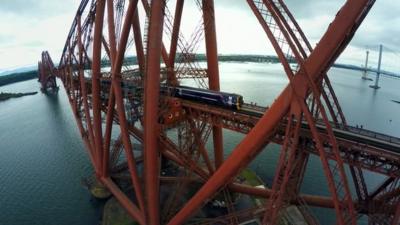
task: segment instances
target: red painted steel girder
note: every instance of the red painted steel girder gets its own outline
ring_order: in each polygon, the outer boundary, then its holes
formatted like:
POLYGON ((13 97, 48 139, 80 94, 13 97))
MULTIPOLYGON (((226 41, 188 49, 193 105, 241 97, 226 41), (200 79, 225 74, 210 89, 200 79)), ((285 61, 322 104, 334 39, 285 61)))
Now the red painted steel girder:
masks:
MULTIPOLYGON (((364 143, 356 138, 361 137, 356 131, 360 129, 349 126, 347 130, 335 129, 336 133, 348 134, 348 137, 342 135, 337 139, 342 160, 346 163, 372 172, 380 173, 386 176, 395 177, 399 177, 400 159, 400 154, 394 150, 400 145, 400 140, 396 143, 386 142, 392 147, 388 148, 377 145, 386 141, 379 139, 375 139, 374 136, 383 136, 383 134, 375 133, 371 131, 365 131, 366 134, 371 134, 371 136, 362 136, 366 139, 371 139, 376 141, 376 145, 364 143), (350 132, 351 128, 355 131, 350 132)), ((214 106, 183 100, 182 104, 188 116, 192 117, 198 120, 204 121, 210 124, 217 124, 226 129, 245 134, 248 134, 262 116, 261 112, 265 111, 268 109, 258 106, 256 110, 238 112, 214 106)), ((286 121, 279 124, 274 133, 269 139, 272 143, 283 144, 285 137, 285 133, 286 121)), ((299 132, 303 142, 312 143, 312 135, 305 123, 299 132)), ((329 143, 329 138, 324 130, 324 124, 317 124, 321 131, 322 143, 329 143)), ((317 150, 311 145, 303 147, 304 151, 313 154, 319 154, 317 150)), ((387 136, 387 139, 398 139, 396 138, 387 136)), ((334 156, 328 155, 330 159, 334 160, 334 156)))
MULTIPOLYGON (((206 183, 196 194, 172 220, 169 224, 181 224, 191 215, 209 198, 220 188, 235 176, 237 175, 241 168, 247 165, 254 154, 263 146, 265 138, 270 136, 272 132, 279 122, 287 113, 293 91, 290 87, 286 87, 270 108, 257 124, 236 148, 229 157, 206 183)), ((317 46, 306 61, 306 69, 314 80, 329 68, 332 63, 338 56, 349 41, 361 21, 358 19, 363 18, 366 8, 370 2, 368 1, 348 1, 336 16, 335 20, 331 23, 327 31, 317 46)), ((307 85, 301 76, 295 76, 293 85, 307 85)))
POLYGON ((57 84, 56 81, 57 71, 51 58, 48 52, 44 51, 43 53, 42 51, 41 61, 39 61, 38 66, 38 80, 41 84, 41 89, 43 92, 47 92, 48 90, 53 91, 53 92, 58 90, 57 84))
MULTIPOLYGON (((194 38, 188 42, 183 38, 180 23, 185 20, 184 1, 176 0, 176 6, 171 7, 164 1, 127 1, 127 8, 124 0, 95 0, 91 2, 83 0, 71 27, 59 65, 59 76, 62 80, 83 139, 99 180, 112 192, 132 217, 141 224, 182 224, 197 210, 222 189, 226 202, 233 200, 226 196, 227 191, 253 195, 257 193, 279 204, 281 210, 286 203, 297 204, 302 208, 304 203, 312 205, 328 204, 335 209, 339 224, 355 223, 356 219, 352 208, 356 205, 348 195, 347 178, 343 171, 343 161, 355 166, 390 174, 394 178, 398 175, 386 167, 380 167, 383 158, 379 156, 379 150, 361 147, 350 141, 344 141, 334 137, 329 117, 337 128, 346 123, 343 115, 339 118, 334 118, 333 114, 342 112, 325 73, 347 44, 374 2, 365 0, 348 0, 341 9, 316 48, 312 50, 300 28, 282 1, 247 1, 251 7, 255 5, 270 11, 279 28, 299 65, 300 70, 294 71, 287 67, 287 60, 271 34, 269 37, 285 67, 291 84, 284 89, 275 102, 260 119, 206 107, 197 108, 191 103, 175 106, 159 92, 160 82, 166 81, 171 85, 178 85, 181 79, 190 77, 203 87, 219 91, 219 77, 214 6, 212 0, 195 0, 203 25, 195 29, 194 38), (283 174, 285 180, 274 183, 272 192, 275 196, 279 186, 288 193, 290 184, 300 186, 305 171, 306 159, 309 154, 317 154, 323 162, 332 197, 325 201, 317 196, 307 197, 297 191, 286 196, 271 197, 271 191, 266 192, 238 186, 233 182, 237 173, 251 162, 268 141, 283 143, 282 154, 292 155, 297 152, 301 153, 299 158, 292 157, 291 161, 280 160, 280 169, 276 174, 283 174), (175 177, 177 185, 185 186, 192 179, 202 179, 205 183, 195 194, 191 200, 181 203, 176 199, 172 199, 174 207, 168 215, 161 213, 160 190, 161 162, 167 159, 181 168, 185 175, 175 177), (227 159, 223 159, 222 127, 248 133, 244 139, 227 159), (114 172, 120 168, 127 168, 127 172, 134 195, 123 192, 114 172), (201 68, 194 61, 196 47, 204 38, 208 68, 201 68), (296 121, 287 118, 293 115, 298 121, 306 119, 309 129, 299 129, 285 133, 285 123, 295 126, 296 121), (181 112, 182 108, 189 113, 171 124, 164 124, 163 115, 181 112), (306 146, 298 144, 288 145, 291 139, 305 138, 316 141, 317 145, 306 146), (138 57, 138 69, 123 64, 133 52, 138 57), (315 120, 319 113, 324 119, 325 131, 318 130, 315 120), (213 146, 211 152, 206 149, 207 137, 213 131, 213 146), (348 197, 339 197, 338 185, 344 184, 348 197), (333 182, 334 171, 339 171, 341 182, 333 182), (168 135, 171 130, 178 132, 177 140, 168 135), (332 104, 326 110, 321 103, 321 99, 332 104), (133 143, 141 142, 144 148, 141 152, 133 143), (332 146, 333 152, 326 152, 322 146, 332 146), (166 66, 166 73, 160 67, 160 58, 166 66), (303 104, 311 95, 312 105, 303 104), (329 167, 328 162, 336 162, 336 169, 329 167), (147 18, 141 18, 139 10, 146 12, 147 18), (214 154, 215 165, 212 165, 209 154, 214 154), (174 18, 169 13, 169 8, 175 8, 174 18), (293 184, 290 178, 295 175, 299 177, 293 184), (145 27, 143 34, 140 25, 144 20, 145 27), (291 162, 296 162, 296 166, 289 170, 291 162), (168 34, 172 39, 165 45, 168 34), (119 159, 126 159, 122 164, 118 164, 119 159), (176 59, 179 54, 183 56, 183 60, 176 59), (165 46, 171 47, 168 53, 165 46), (127 87, 125 83, 134 83, 127 87), (326 96, 333 96, 333 101, 326 96), (111 67, 106 69, 104 63, 111 67)), ((227 203, 227 208, 233 212, 224 217, 233 223, 239 221, 232 204, 227 203)), ((393 198, 398 196, 393 188, 385 192, 385 199, 391 199, 391 207, 399 203, 393 198)), ((389 209, 387 213, 392 223, 396 223, 400 214, 389 209)), ((360 213, 384 215, 373 208, 362 211, 356 206, 360 213)), ((280 211, 264 210, 256 216, 269 215, 280 211)), ((262 18, 258 17, 266 33, 271 24, 262 24, 262 18)), ((178 188, 171 196, 180 195, 178 188)), ((252 209, 248 212, 255 212, 260 209, 252 209)), ((390 153, 383 156, 390 158, 390 153)), ((373 199, 374 204, 380 201, 373 199)))

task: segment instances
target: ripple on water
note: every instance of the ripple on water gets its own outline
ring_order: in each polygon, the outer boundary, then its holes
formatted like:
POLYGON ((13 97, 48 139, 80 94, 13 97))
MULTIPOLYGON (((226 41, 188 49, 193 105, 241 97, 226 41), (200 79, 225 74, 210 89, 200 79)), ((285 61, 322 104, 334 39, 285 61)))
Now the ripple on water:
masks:
MULTIPOLYGON (((90 198, 89 194, 80 184, 81 177, 89 175, 92 170, 77 129, 64 91, 61 86, 57 97, 49 97, 40 93, 36 95, 0 102, 0 211, 0 224, 58 225, 71 224, 77 225, 97 224, 96 207, 89 202, 90 198)), ((381 77, 381 90, 375 91, 367 87, 370 83, 362 81, 360 72, 340 69, 331 69, 329 75, 349 124, 364 124, 367 128, 400 137, 400 105, 392 102, 391 99, 400 100, 398 88, 400 81, 381 77)), ((243 95, 246 102, 256 102, 260 105, 271 104, 287 83, 286 75, 280 72, 281 66, 263 63, 245 63, 241 64, 229 63, 221 63, 221 87, 223 91, 233 92, 243 95)), ((318 158, 311 157, 302 187, 302 192, 328 195, 325 178, 318 158)), ((279 153, 280 146, 271 145, 250 165, 267 184, 271 185, 279 153)), ((0 87, 0 91, 26 92, 39 90, 39 86, 35 79, 28 81, 0 87)), ((224 143, 226 155, 239 143, 243 135, 227 131, 224 134, 224 143)), ((314 211, 325 225, 334 219, 333 210, 316 209, 314 211)), ((366 178, 368 183, 377 183, 382 177, 368 172, 366 178)))

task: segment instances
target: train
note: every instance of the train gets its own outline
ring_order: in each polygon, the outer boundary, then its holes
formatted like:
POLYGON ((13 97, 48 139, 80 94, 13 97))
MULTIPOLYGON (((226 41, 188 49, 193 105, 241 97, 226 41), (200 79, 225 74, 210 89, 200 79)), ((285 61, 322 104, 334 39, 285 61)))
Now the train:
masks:
POLYGON ((217 91, 202 89, 192 87, 184 86, 178 86, 176 87, 162 87, 162 91, 163 89, 167 89, 170 95, 174 97, 178 97, 179 98, 198 102, 205 103, 226 108, 240 110, 243 104, 243 96, 237 94, 217 91))
MULTIPOLYGON (((204 89, 197 88, 186 86, 179 86, 173 87, 171 86, 161 85, 160 90, 161 94, 179 98, 193 101, 203 103, 209 104, 225 108, 240 110, 243 104, 243 96, 239 95, 239 94, 223 92, 204 89)), ((135 86, 126 82, 121 82, 121 86, 123 90, 127 90, 131 89, 135 86)), ((111 80, 101 80, 103 85, 111 85, 111 80)))

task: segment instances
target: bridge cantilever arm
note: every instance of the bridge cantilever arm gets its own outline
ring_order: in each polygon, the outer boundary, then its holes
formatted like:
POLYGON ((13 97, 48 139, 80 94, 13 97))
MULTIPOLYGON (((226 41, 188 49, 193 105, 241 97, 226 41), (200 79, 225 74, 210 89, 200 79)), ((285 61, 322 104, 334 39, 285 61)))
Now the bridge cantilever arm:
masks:
MULTIPOLYGON (((292 93, 291 87, 286 87, 271 107, 252 130, 235 149, 229 157, 201 188, 172 219, 168 224, 173 225, 183 224, 185 220, 196 212, 196 210, 218 191, 222 186, 234 178, 242 168, 248 164, 253 155, 257 153, 263 146, 263 140, 271 135, 276 126, 288 110, 292 93)), ((349 0, 344 5, 335 18, 322 38, 319 43, 305 63, 305 68, 315 81, 327 70, 340 54, 351 39, 368 10, 368 5, 372 2, 367 0, 353 1, 349 0)), ((306 84, 305 77, 295 76, 294 80, 294 84, 306 84)))

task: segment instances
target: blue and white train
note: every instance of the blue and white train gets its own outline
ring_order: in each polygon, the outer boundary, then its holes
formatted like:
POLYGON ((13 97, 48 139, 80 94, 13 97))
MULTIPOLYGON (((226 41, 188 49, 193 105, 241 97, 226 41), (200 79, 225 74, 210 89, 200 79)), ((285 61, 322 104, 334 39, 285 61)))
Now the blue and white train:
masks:
POLYGON ((235 109, 240 110, 243 104, 243 96, 236 94, 209 90, 196 88, 185 86, 178 86, 176 87, 168 87, 169 91, 172 96, 184 99, 210 104, 227 108, 235 109))

